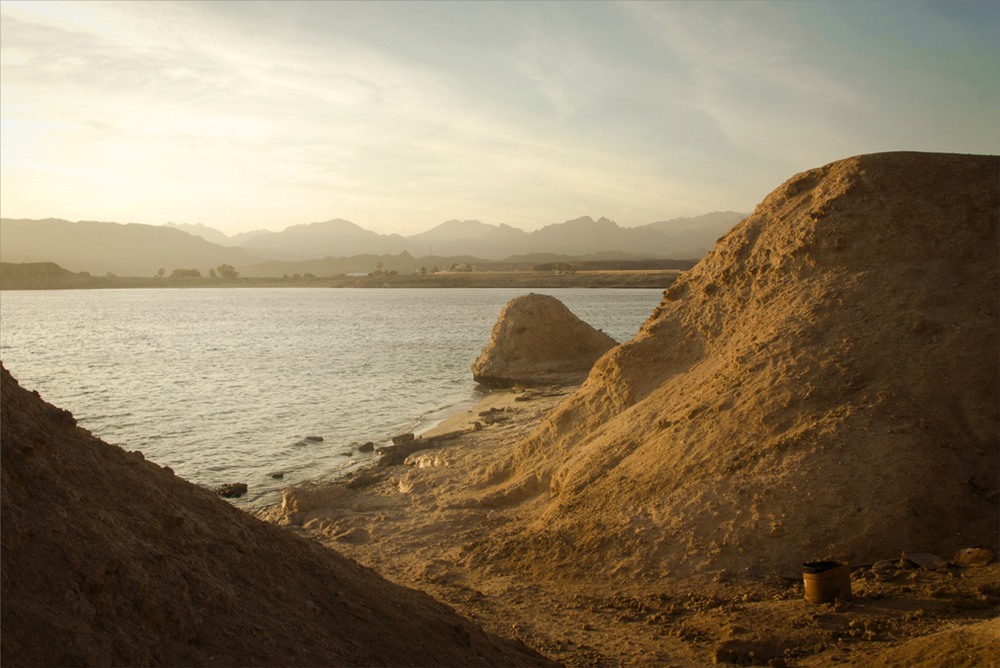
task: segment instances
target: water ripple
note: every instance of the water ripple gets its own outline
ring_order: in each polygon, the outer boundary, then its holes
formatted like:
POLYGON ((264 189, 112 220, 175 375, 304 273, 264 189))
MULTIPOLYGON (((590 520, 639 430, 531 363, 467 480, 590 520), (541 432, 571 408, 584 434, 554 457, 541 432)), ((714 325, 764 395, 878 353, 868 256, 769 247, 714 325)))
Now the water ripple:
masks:
MULTIPOLYGON (((521 292, 512 290, 403 290, 201 289, 181 290, 4 291, 0 305, 0 349, 5 365, 24 387, 38 390, 46 400, 75 413, 81 426, 112 443, 143 451, 146 457, 199 484, 210 486, 237 481, 248 482, 250 493, 235 503, 252 506, 275 501, 284 486, 310 477, 339 475, 372 459, 351 449, 367 441, 385 443, 393 434, 425 428, 475 396, 469 367, 488 339, 493 322, 506 301, 521 292), (293 445, 308 435, 322 436, 325 441, 297 447, 293 445), (280 481, 269 477, 275 471, 285 472, 280 481)), ((630 338, 660 300, 660 290, 548 290, 585 320, 621 341, 630 338)))

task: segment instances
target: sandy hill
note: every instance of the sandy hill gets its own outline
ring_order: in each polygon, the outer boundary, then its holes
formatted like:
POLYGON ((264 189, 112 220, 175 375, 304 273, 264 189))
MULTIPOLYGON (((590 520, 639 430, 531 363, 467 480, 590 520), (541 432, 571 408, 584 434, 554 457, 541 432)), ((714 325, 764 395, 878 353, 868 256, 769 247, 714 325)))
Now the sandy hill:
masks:
POLYGON ((2 665, 224 665, 540 665, 546 661, 517 643, 495 638, 427 596, 389 583, 369 570, 310 541, 247 516, 206 491, 180 479, 136 453, 108 445, 76 426, 73 417, 20 387, 5 369, 0 368, 2 396, 2 488, 2 628, 2 665))
POLYGON ((521 504, 534 523, 501 531, 471 549, 475 563, 503 554, 504 568, 529 570, 553 579, 598 572, 627 577, 710 574, 718 571, 796 574, 802 561, 838 557, 858 563, 899 556, 901 550, 936 552, 946 557, 971 544, 997 545, 1000 381, 998 305, 998 242, 1000 159, 994 156, 888 153, 854 157, 796 175, 773 192, 704 259, 671 287, 635 339, 614 349, 598 361, 584 385, 521 444, 512 460, 482 478, 494 486, 482 499, 497 506, 521 504))

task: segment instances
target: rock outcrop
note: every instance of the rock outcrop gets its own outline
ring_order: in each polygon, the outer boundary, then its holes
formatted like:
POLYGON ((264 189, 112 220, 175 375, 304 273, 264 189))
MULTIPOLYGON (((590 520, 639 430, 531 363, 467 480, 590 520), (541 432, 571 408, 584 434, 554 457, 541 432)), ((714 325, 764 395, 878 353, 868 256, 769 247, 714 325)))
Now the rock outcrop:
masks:
POLYGON ((472 366, 473 377, 479 383, 494 387, 576 382, 582 380, 601 356, 617 344, 611 337, 581 320, 556 298, 533 293, 510 300, 501 312, 493 328, 489 342, 472 366))
MULTIPOLYGON (((507 471, 507 481, 487 498, 504 499, 503 490, 535 489, 535 512, 530 531, 499 531, 471 552, 510 554, 512 570, 545 568, 552 577, 571 577, 583 571, 655 578, 718 572, 796 573, 802 561, 831 558, 860 562, 897 557, 904 549, 950 555, 969 545, 997 546, 1000 445, 1000 244, 1000 157, 889 152, 853 157, 796 175, 773 192, 700 263, 677 280, 635 338, 601 358, 581 388, 521 445, 507 471)), ((523 504, 524 493, 509 496, 523 504)))
POLYGON ((427 596, 388 582, 371 571, 315 543, 251 517, 206 491, 133 453, 111 446, 75 426, 73 417, 20 387, 7 371, 0 366, 2 546, 0 661, 4 666, 47 665, 241 665, 547 665, 546 660, 519 644, 492 636, 427 596))

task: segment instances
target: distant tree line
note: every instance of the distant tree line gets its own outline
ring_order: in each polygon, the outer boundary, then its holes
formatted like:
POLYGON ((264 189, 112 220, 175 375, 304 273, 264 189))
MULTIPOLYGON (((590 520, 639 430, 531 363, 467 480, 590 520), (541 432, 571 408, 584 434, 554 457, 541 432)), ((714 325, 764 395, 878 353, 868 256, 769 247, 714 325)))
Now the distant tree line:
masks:
POLYGON ((398 270, 386 270, 383 262, 378 262, 374 271, 368 274, 369 277, 384 276, 394 276, 398 275, 398 270))
MULTIPOLYGON (((239 277, 239 273, 233 265, 224 263, 210 269, 209 274, 210 278, 220 278, 232 280, 239 277)), ((202 278, 200 270, 192 268, 177 268, 172 271, 169 277, 171 279, 202 278)), ((165 268, 161 268, 157 271, 156 278, 163 278, 166 274, 165 268)))

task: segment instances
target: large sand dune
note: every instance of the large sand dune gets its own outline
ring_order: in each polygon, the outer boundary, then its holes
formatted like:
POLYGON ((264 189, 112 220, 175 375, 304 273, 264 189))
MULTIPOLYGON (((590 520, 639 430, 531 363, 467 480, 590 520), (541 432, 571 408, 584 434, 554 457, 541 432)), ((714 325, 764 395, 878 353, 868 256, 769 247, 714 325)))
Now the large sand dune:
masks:
MULTIPOLYGON (((834 557, 863 563, 917 549, 949 554, 962 546, 998 541, 998 332, 998 193, 1000 162, 997 157, 893 153, 859 156, 796 175, 772 193, 701 262, 666 291, 664 300, 634 339, 599 360, 584 386, 519 447, 505 484, 518 492, 508 497, 522 504, 525 489, 535 489, 537 510, 529 530, 511 530, 502 540, 521 568, 549 570, 555 578, 592 570, 653 577, 711 571, 793 572, 803 560, 834 557)), ((497 550, 495 536, 482 549, 497 550)), ((488 497, 503 503, 503 492, 488 497)))

